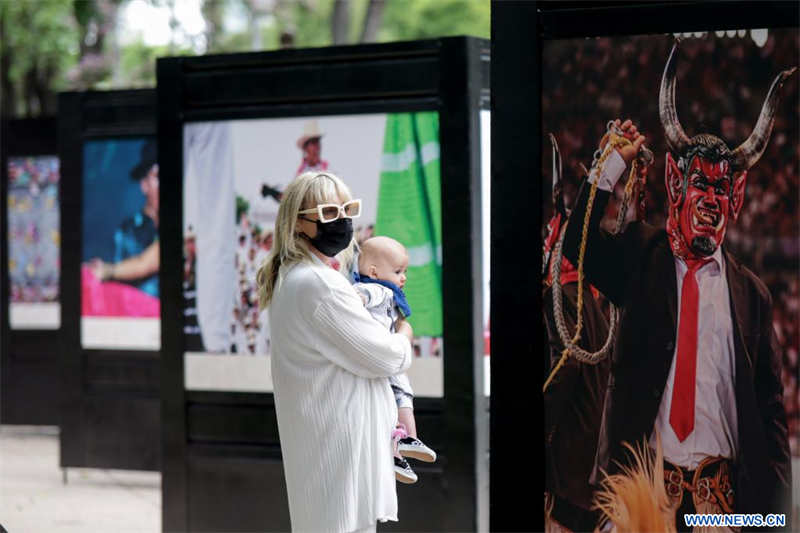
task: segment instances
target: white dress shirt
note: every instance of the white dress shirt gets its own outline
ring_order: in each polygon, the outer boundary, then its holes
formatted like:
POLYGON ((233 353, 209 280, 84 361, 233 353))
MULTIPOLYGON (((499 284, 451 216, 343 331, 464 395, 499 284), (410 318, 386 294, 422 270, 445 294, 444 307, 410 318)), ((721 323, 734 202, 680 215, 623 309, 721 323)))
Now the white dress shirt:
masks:
MULTIPOLYGON (((702 266, 696 273, 698 289, 698 335, 696 365, 695 400, 695 417, 693 430, 683 442, 679 441, 669 421, 669 416, 674 385, 679 325, 676 329, 676 341, 671 366, 650 441, 652 448, 656 443, 656 433, 660 434, 665 459, 678 466, 693 470, 704 458, 718 456, 732 459, 736 457, 737 445, 737 418, 735 388, 735 357, 734 353, 732 315, 724 259, 719 246, 708 263, 702 266)), ((599 189, 611 192, 627 166, 615 149, 607 159, 599 177, 594 167, 590 173, 589 183, 597 181, 599 189)), ((683 279, 688 269, 682 259, 675 258, 678 312, 679 318, 683 279)))
MULTIPOLYGON (((698 334, 696 368, 694 429, 683 442, 679 441, 669 421, 669 416, 674 384, 678 340, 674 341, 676 346, 666 384, 650 441, 654 448, 656 432, 660 434, 665 459, 676 465, 692 470, 706 457, 716 457, 735 458, 737 449, 737 418, 735 388, 735 364, 732 320, 724 258, 719 247, 712 256, 712 261, 702 266, 695 275, 698 286, 698 334)), ((675 258, 677 285, 678 316, 680 317, 681 296, 683 279, 688 269, 683 260, 675 258)))
POLYGON ((397 420, 397 410, 388 377, 405 371, 412 362, 412 347, 405 335, 392 333, 371 317, 356 292, 343 275, 314 258, 314 263, 303 262, 286 269, 268 308, 272 334, 271 368, 279 433, 285 473, 292 530, 307 532, 350 532, 374 526, 377 521, 397 520, 397 502, 391 440, 391 432, 397 420))
MULTIPOLYGON (((603 165, 602 171, 599 177, 598 188, 607 192, 611 192, 627 166, 617 150, 613 150, 606 159, 603 165)), ((598 180, 596 169, 593 165, 588 178, 588 182, 593 183, 598 180)))

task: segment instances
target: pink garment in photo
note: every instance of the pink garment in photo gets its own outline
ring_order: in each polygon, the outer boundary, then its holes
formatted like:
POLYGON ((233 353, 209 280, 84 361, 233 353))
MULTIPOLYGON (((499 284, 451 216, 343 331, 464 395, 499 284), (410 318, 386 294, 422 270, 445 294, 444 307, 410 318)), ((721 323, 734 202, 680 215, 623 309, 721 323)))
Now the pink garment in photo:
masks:
POLYGON ((160 300, 136 288, 126 284, 112 281, 100 282, 88 266, 82 266, 82 316, 148 317, 160 317, 160 300))

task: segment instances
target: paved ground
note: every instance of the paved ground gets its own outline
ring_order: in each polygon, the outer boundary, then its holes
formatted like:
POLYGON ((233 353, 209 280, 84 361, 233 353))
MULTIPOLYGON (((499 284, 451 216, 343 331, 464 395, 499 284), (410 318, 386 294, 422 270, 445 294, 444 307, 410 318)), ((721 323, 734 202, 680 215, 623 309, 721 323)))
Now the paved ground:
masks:
MULTIPOLYGON (((90 469, 69 469, 68 483, 64 486, 59 461, 58 429, 54 427, 30 426, 0 426, 0 524, 10 533, 161 533, 161 473, 90 469)), ((795 523, 800 522, 800 459, 793 458, 795 523)))
POLYGON ((161 473, 132 471, 88 469, 68 469, 68 484, 63 484, 62 471, 59 467, 58 429, 53 427, 0 426, 0 524, 10 533, 64 532, 69 533, 159 533, 161 529, 161 473))

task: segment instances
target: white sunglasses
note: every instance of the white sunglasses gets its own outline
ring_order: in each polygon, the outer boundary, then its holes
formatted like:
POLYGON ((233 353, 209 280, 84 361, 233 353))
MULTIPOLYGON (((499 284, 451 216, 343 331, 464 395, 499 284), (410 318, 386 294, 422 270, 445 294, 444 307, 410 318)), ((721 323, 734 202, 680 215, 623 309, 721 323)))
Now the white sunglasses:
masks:
POLYGON ((325 223, 331 222, 340 218, 356 218, 360 216, 361 212, 361 199, 354 199, 341 205, 333 204, 319 204, 315 208, 298 211, 298 215, 317 213, 320 222, 325 223))

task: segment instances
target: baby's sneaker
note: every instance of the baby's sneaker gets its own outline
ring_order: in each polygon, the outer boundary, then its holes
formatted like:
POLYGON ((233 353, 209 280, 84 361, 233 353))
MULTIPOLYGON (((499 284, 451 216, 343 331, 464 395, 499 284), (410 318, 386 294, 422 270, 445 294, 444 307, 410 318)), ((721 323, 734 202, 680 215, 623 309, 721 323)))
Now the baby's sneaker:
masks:
POLYGON ((418 439, 414 437, 408 436, 407 437, 400 439, 398 443, 398 452, 404 457, 410 457, 425 462, 435 462, 437 458, 436 452, 431 449, 418 439))
POLYGON ((407 461, 403 457, 394 456, 394 466, 396 478, 399 481, 403 483, 410 484, 417 482, 418 478, 415 472, 411 468, 407 461))

